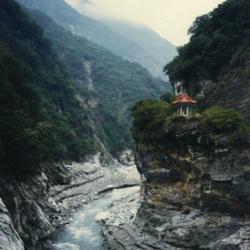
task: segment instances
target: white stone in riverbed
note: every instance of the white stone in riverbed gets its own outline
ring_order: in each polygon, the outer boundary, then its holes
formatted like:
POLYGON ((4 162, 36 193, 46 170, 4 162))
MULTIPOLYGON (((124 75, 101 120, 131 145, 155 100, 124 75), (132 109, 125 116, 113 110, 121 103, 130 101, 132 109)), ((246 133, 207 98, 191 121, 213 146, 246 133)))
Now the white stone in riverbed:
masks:
POLYGON ((100 212, 102 213, 98 213, 95 217, 95 220, 98 221, 103 221, 108 219, 113 215, 109 212, 100 212))

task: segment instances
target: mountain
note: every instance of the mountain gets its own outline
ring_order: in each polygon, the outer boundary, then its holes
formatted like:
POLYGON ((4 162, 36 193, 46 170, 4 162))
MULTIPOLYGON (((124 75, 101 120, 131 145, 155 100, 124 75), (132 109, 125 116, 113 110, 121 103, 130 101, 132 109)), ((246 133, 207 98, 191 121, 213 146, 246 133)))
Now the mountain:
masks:
POLYGON ((0 80, 1 84, 0 103, 0 151, 1 171, 16 174, 33 174, 41 170, 45 162, 68 161, 78 161, 88 154, 99 151, 113 154, 131 146, 131 137, 129 132, 131 119, 130 110, 135 102, 143 98, 158 98, 167 88, 166 83, 159 79, 154 79, 147 70, 138 64, 128 62, 93 43, 81 37, 74 36, 72 33, 57 25, 50 19, 40 13, 34 12, 32 18, 17 4, 11 0, 3 0, 0 4, 0 80), (38 22, 44 27, 45 31, 36 23, 38 22))
POLYGON ((156 98, 166 91, 168 86, 165 82, 159 79, 155 79, 142 67, 139 64, 126 61, 82 37, 76 36, 55 23, 40 12, 32 10, 31 14, 35 21, 44 28, 45 35, 50 38, 54 47, 60 58, 67 67, 68 71, 76 83, 76 87, 78 92, 78 98, 82 103, 86 103, 89 108, 89 112, 93 113, 96 118, 94 124, 96 128, 96 132, 104 144, 111 152, 118 151, 131 145, 131 137, 129 132, 131 121, 130 111, 133 105, 139 100, 145 98, 156 98))
POLYGON ((122 56, 123 58, 132 62, 137 62, 146 68, 156 77, 161 77, 167 79, 162 74, 164 63, 171 60, 176 54, 176 48, 169 42, 161 38, 154 32, 146 28, 133 26, 133 25, 117 23, 109 23, 101 22, 81 14, 71 7, 63 0, 18 0, 18 2, 29 8, 41 11, 53 19, 58 24, 69 30, 74 34, 79 35, 108 49, 116 55, 122 56), (133 37, 138 30, 140 33, 133 37))
POLYGON ((41 170, 44 162, 71 160, 78 160, 86 154, 93 152, 93 137, 91 134, 90 119, 88 113, 81 107, 79 102, 76 98, 76 92, 73 81, 67 73, 65 69, 48 39, 44 38, 43 31, 21 8, 18 4, 11 0, 1 0, 0 5, 0 80, 1 85, 0 100, 0 157, 1 165, 0 172, 9 173, 19 176, 25 176, 36 173, 41 170))
POLYGON ((183 81, 185 90, 196 97, 199 103, 195 108, 195 115, 188 117, 176 116, 176 111, 171 104, 173 100, 165 101, 140 101, 133 109, 133 135, 136 142, 136 152, 137 166, 140 172, 144 177, 142 200, 135 222, 128 234, 124 238, 120 236, 127 226, 116 227, 114 231, 109 230, 109 235, 119 235, 113 242, 129 242, 129 247, 133 248, 130 242, 135 242, 135 246, 142 250, 147 238, 145 234, 149 233, 157 242, 158 249, 249 249, 250 244, 249 231, 250 197, 249 189, 250 181, 249 169, 250 161, 250 80, 250 0, 227 0, 212 12, 197 19, 189 31, 191 38, 189 43, 179 49, 179 56, 165 67, 172 83, 183 81), (137 234, 143 230, 144 235, 137 234))
POLYGON ((249 97, 250 89, 249 85, 250 73, 250 4, 248 0, 228 0, 222 4, 212 12, 206 15, 197 18, 190 30, 191 38, 189 43, 179 49, 179 56, 166 66, 166 71, 172 82, 179 81, 184 81, 187 90, 194 95, 200 94, 204 94, 204 103, 209 106, 214 105, 219 105, 239 110, 244 114, 250 124, 250 101, 249 97))
POLYGON ((115 32, 129 40, 130 40, 139 45, 151 56, 154 63, 150 65, 148 61, 145 61, 144 65, 139 60, 138 62, 147 68, 151 68, 150 72, 156 76, 161 76, 164 80, 163 73, 164 75, 163 69, 166 62, 170 62, 177 54, 177 51, 175 46, 165 39, 150 29, 145 26, 141 25, 131 24, 126 22, 112 21, 105 21, 105 24, 114 30, 115 32), (145 64, 148 63, 148 65, 145 64))

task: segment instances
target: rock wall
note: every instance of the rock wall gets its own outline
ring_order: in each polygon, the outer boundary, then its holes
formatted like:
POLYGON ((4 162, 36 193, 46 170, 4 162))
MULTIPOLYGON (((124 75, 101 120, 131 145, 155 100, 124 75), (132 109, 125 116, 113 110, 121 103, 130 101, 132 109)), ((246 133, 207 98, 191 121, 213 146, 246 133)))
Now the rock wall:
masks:
POLYGON ((7 209, 4 204, 2 200, 0 199, 0 245, 0 249, 3 250, 7 250, 5 249, 12 250, 24 250, 24 246, 23 243, 15 229, 10 218, 10 216, 7 209))
POLYGON ((210 82, 204 89, 208 88, 208 94, 206 100, 206 104, 209 106, 217 105, 238 110, 245 116, 250 125, 250 111, 249 113, 250 105, 250 97, 249 99, 250 91, 249 85, 250 81, 250 65, 249 60, 246 66, 236 69, 232 69, 230 68, 225 71, 226 73, 221 76, 219 81, 215 83, 210 82))
POLYGON ((165 137, 161 143, 143 144, 137 144, 136 157, 138 169, 146 179, 144 185, 142 203, 136 219, 144 223, 144 230, 159 240, 159 249, 245 249, 250 246, 249 218, 250 212, 250 142, 247 137, 238 133, 230 134, 215 134, 198 119, 183 119, 175 121, 166 128, 165 137), (167 244, 167 247, 160 247, 161 244, 167 244))
POLYGON ((55 165, 47 166, 46 171, 40 175, 29 179, 25 181, 19 182, 9 179, 0 179, 0 208, 0 249, 9 250, 23 250, 24 248, 30 250, 42 250, 51 249, 52 243, 52 235, 58 227, 68 223, 72 211, 80 206, 97 197, 98 194, 117 188, 138 185, 138 179, 129 176, 120 163, 114 160, 104 161, 102 155, 98 154, 81 163, 75 163, 68 165, 55 165))

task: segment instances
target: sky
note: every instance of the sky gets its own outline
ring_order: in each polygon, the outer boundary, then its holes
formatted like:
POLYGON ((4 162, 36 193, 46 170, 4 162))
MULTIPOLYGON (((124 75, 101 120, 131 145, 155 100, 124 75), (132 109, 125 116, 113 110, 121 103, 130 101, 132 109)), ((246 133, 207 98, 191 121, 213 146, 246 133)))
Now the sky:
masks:
POLYGON ((189 38, 187 31, 192 24, 196 17, 207 13, 211 11, 225 0, 64 0, 73 7, 77 9, 84 14, 97 19, 103 19, 123 21, 147 26, 155 31, 163 37, 172 42, 174 45, 179 46, 188 42, 189 38))

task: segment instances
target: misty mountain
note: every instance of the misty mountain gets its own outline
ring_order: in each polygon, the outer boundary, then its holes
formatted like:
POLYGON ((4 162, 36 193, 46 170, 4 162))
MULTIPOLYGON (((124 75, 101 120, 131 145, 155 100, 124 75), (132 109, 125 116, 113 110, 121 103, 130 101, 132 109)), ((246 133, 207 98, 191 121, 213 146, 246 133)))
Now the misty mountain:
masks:
POLYGON ((96 20, 83 15, 78 12, 62 0, 17 0, 28 8, 39 10, 41 11, 53 19, 57 24, 61 25, 72 32, 73 34, 82 36, 89 40, 98 44, 108 49, 115 54, 123 57, 123 58, 132 62, 137 62, 149 70, 154 76, 166 79, 162 73, 164 64, 172 59, 176 54, 176 48, 168 41, 159 37, 156 33, 149 29, 144 27, 139 27, 128 24, 109 22, 107 23, 96 20))
POLYGON ((149 62, 145 61, 144 65, 146 68, 151 67, 151 73, 156 76, 163 76, 163 70, 162 70, 166 63, 170 62, 176 55, 177 57, 177 52, 175 46, 171 43, 159 35, 155 32, 145 26, 133 24, 125 22, 113 21, 105 21, 105 24, 110 27, 114 31, 120 35, 123 36, 139 45, 152 57, 154 64, 149 65, 151 64, 145 65, 149 62))
POLYGON ((100 140, 103 145, 111 152, 115 152, 131 146, 131 138, 129 130, 131 125, 131 118, 130 111, 133 105, 138 101, 144 98, 157 98, 167 90, 168 84, 160 79, 153 78, 147 70, 137 63, 132 63, 114 55, 107 50, 81 37, 73 35, 73 34, 55 23, 49 18, 38 11, 32 11, 31 15, 40 26, 42 26, 47 37, 52 41, 53 47, 57 52, 61 60, 66 66, 68 71, 76 84, 77 94, 77 98, 93 117, 92 126, 94 133, 100 140))
POLYGON ((12 0, 1 0, 0 5, 0 81, 1 85, 0 98, 0 159, 1 165, 0 172, 18 175, 34 174, 43 169, 45 163, 65 161, 79 161, 89 154, 100 152, 115 154, 132 145, 129 131, 131 122, 130 111, 135 102, 144 98, 157 98, 168 88, 167 84, 160 79, 154 79, 148 71, 137 63, 132 63, 114 55, 104 48, 81 37, 76 36, 55 23, 43 14, 35 12, 32 17, 22 8, 12 0))

